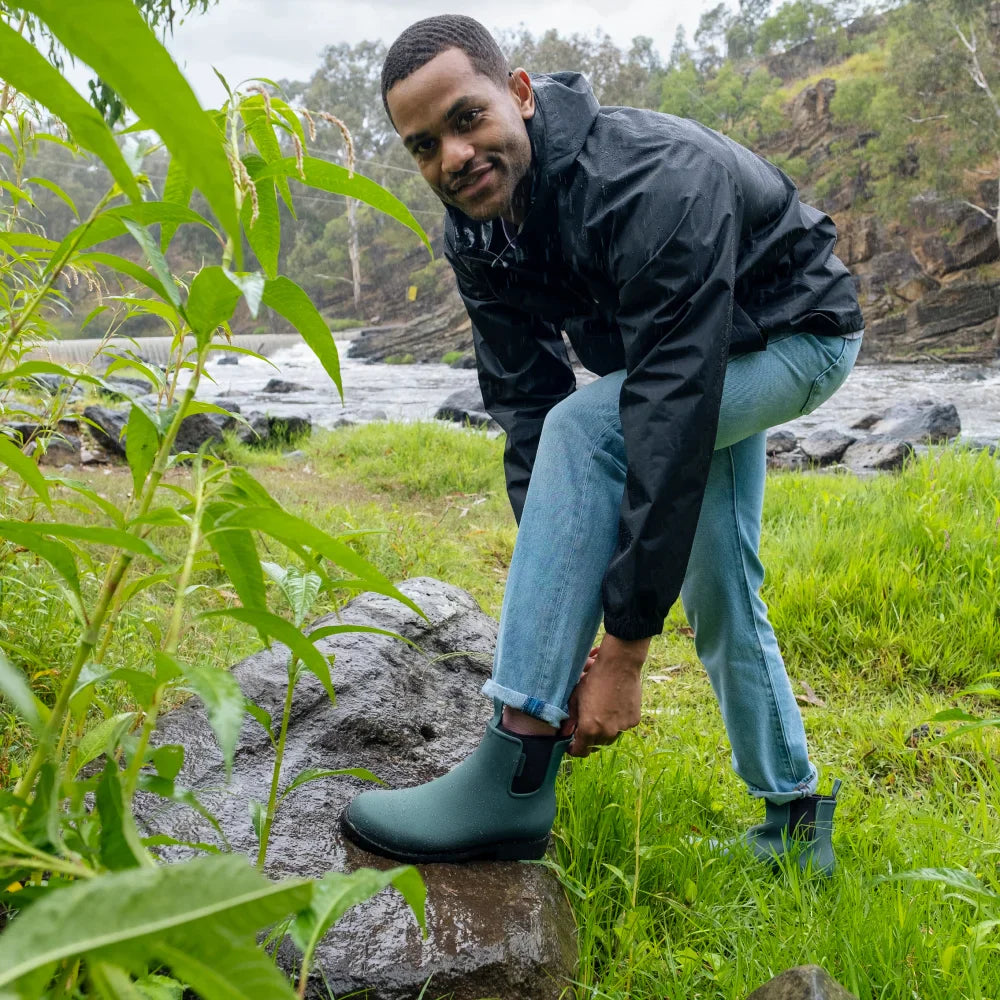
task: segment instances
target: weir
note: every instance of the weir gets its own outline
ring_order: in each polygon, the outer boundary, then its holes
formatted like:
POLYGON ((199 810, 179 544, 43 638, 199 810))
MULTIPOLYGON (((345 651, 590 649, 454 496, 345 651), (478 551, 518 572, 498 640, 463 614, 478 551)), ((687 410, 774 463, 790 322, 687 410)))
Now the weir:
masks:
MULTIPOLYGON (((145 362, 160 365, 166 364, 170 357, 174 338, 164 336, 160 337, 124 338, 118 337, 105 341, 99 338, 47 341, 38 345, 30 354, 31 360, 50 360, 54 362, 88 364, 92 362, 102 348, 107 357, 113 354, 129 354, 137 356, 145 362)), ((218 341, 215 353, 218 357, 230 346, 250 350, 267 357, 282 349, 297 347, 303 343, 302 339, 297 333, 287 334, 254 334, 234 335, 229 342, 218 341)), ((194 348, 194 337, 185 337, 185 347, 194 348)))

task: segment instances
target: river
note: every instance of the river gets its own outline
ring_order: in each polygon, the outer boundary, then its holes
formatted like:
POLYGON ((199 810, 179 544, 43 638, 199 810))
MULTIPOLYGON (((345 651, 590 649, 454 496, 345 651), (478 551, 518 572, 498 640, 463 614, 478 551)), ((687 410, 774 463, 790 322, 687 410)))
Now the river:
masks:
MULTIPOLYGON (((198 395, 206 399, 222 396, 240 403, 244 409, 264 409, 277 416, 307 412, 318 427, 332 427, 342 420, 357 422, 385 419, 409 421, 430 419, 451 392, 475 385, 475 371, 454 369, 442 364, 400 365, 371 364, 347 357, 349 342, 339 342, 345 400, 341 405, 335 387, 304 343, 276 350, 266 362, 240 355, 238 365, 212 363, 209 370, 215 384, 204 384, 198 395), (303 390, 281 395, 261 392, 268 380, 277 377, 304 386, 303 390)), ((786 425, 800 435, 820 426, 846 428, 863 415, 902 402, 925 399, 954 404, 960 413, 963 437, 994 442, 1000 440, 1000 368, 971 365, 918 364, 858 365, 842 389, 814 413, 786 425)))

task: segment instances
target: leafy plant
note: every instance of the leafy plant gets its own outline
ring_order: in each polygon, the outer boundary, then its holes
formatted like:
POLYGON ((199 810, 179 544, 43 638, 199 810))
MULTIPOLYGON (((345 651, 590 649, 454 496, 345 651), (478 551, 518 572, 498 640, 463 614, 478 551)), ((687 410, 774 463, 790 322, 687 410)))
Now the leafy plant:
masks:
POLYGON ((0 940, 0 993, 25 998, 92 994, 110 998, 167 995, 148 978, 162 965, 205 998, 293 996, 294 992, 253 938, 258 929, 290 916, 302 947, 301 996, 316 942, 346 907, 390 883, 401 890, 422 922, 423 886, 413 869, 272 883, 214 845, 189 845, 210 855, 164 867, 150 851, 171 838, 141 838, 130 807, 138 790, 182 802, 209 816, 193 794, 177 783, 186 751, 181 745, 154 746, 152 738, 161 710, 185 693, 201 698, 228 768, 248 712, 269 732, 277 752, 269 801, 256 807, 260 869, 265 864, 270 827, 280 801, 307 781, 342 773, 375 777, 359 770, 305 772, 280 785, 284 743, 295 684, 304 669, 315 674, 333 699, 328 662, 312 643, 331 629, 303 635, 305 617, 320 590, 376 590, 420 610, 340 536, 326 532, 286 511, 248 472, 202 450, 192 454, 176 447, 186 419, 224 410, 196 398, 213 351, 229 350, 229 324, 239 304, 255 317, 263 303, 295 325, 341 393, 339 362, 331 331, 302 288, 278 272, 281 199, 294 215, 293 182, 350 196, 385 212, 427 240, 405 205, 352 170, 305 155, 310 120, 260 86, 229 88, 223 108, 206 113, 130 0, 95 0, 85 18, 58 0, 31 0, 21 6, 73 56, 88 64, 141 118, 126 132, 158 138, 122 141, 48 61, 0 14, 0 59, 5 81, 0 112, 7 133, 5 190, 14 196, 0 218, 0 403, 6 413, 29 412, 18 399, 38 396, 40 378, 55 388, 49 407, 29 435, 0 434, 5 496, 0 509, 0 555, 4 573, 16 577, 26 562, 46 566, 50 586, 75 622, 75 645, 47 698, 6 658, 0 660, 0 690, 35 742, 9 791, 0 796, 0 901, 13 918, 0 940), (134 490, 120 506, 78 480, 45 474, 35 460, 53 443, 73 385, 106 386, 106 376, 124 371, 142 376, 153 386, 152 398, 129 396, 121 435, 134 490), (266 643, 277 639, 290 650, 288 695, 277 735, 264 711, 246 702, 234 678, 182 652, 193 594, 221 578, 214 614, 251 626, 266 643), (52 310, 71 306, 58 282, 82 279, 101 291, 103 301, 85 323, 105 322, 107 339, 130 314, 155 315, 173 334, 172 359, 163 371, 128 350, 104 357, 105 371, 34 360, 28 352, 52 332, 52 310), (83 218, 64 191, 23 171, 39 142, 90 151, 109 169, 114 183, 83 218), (155 587, 172 612, 154 646, 134 649, 134 666, 108 666, 108 652, 129 603, 155 587), (19 213, 34 185, 42 185, 68 201, 78 221, 62 238, 51 237, 19 213), (175 273, 169 262, 170 241, 181 226, 201 228, 215 241, 216 257, 192 273, 175 273), (171 154, 167 178, 158 194, 143 171, 143 159, 159 147, 171 154), (46 107, 69 127, 69 140, 41 130, 37 106, 46 107), (287 552, 298 564, 281 569, 260 558, 263 550, 287 552), (134 254, 109 252, 103 245, 122 236, 135 242, 134 254), (288 602, 292 622, 269 609, 275 590, 288 602), (132 710, 118 711, 108 691, 127 689, 132 710), (212 214, 191 207, 197 190, 212 214), (247 268, 245 242, 257 263, 247 268))

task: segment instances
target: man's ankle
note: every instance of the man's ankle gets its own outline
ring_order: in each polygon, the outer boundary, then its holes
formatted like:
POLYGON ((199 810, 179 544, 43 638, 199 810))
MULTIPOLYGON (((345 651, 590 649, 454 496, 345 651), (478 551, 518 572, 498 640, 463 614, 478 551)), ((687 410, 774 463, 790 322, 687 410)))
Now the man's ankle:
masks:
POLYGON ((535 717, 509 706, 504 706, 501 723, 504 729, 512 733, 520 735, 551 736, 556 734, 557 728, 535 717))

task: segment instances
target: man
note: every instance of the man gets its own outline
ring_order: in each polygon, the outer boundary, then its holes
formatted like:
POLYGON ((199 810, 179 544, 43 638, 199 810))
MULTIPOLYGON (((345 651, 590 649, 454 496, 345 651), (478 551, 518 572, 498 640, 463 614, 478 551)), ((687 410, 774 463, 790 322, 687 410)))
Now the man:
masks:
POLYGON ((363 793, 344 812, 343 829, 357 844, 391 857, 415 862, 540 858, 554 817, 554 780, 563 752, 582 757, 639 723, 640 668, 679 593, 723 713, 736 771, 766 806, 766 820, 739 841, 752 856, 773 860, 794 847, 800 864, 828 873, 834 864, 830 835, 836 793, 819 797, 800 716, 759 591, 764 576, 758 553, 767 428, 814 409, 844 381, 858 354, 863 323, 851 277, 832 252, 836 234, 831 219, 801 203, 790 179, 743 147, 693 122, 638 109, 601 107, 578 73, 533 76, 510 67, 488 32, 472 18, 448 15, 416 22, 393 43, 383 67, 382 92, 387 112, 422 174, 447 208, 446 251, 471 318, 484 404, 506 432, 505 471, 519 532, 506 589, 493 675, 483 688, 498 708, 477 750, 451 773, 418 788, 363 793), (577 391, 560 330, 598 380, 577 391), (605 638, 589 650, 603 615, 605 638))

